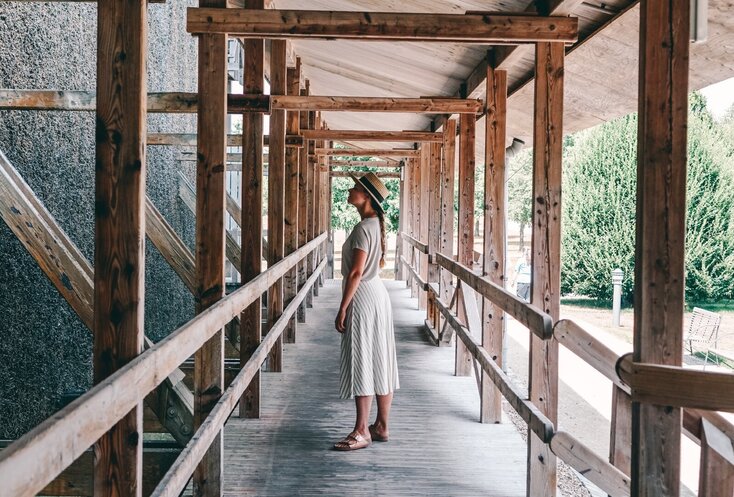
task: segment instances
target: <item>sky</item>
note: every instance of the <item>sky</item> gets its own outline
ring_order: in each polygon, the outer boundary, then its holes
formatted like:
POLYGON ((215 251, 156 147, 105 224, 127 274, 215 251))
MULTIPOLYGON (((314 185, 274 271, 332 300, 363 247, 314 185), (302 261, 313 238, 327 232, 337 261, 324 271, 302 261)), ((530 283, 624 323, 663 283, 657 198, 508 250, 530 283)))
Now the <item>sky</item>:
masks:
POLYGON ((729 79, 707 87, 701 90, 701 93, 706 97, 708 106, 715 118, 721 118, 734 103, 734 78, 729 79))

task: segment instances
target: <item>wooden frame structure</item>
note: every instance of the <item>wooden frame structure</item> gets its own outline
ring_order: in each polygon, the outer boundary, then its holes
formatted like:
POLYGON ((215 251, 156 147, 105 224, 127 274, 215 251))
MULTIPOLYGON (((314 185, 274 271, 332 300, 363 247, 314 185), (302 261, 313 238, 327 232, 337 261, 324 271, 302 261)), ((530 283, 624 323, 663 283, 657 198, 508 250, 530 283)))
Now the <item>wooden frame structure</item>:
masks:
POLYGON ((272 372, 282 371, 282 343, 296 341, 296 328, 323 282, 330 231, 331 177, 347 173, 331 170, 331 156, 403 157, 401 171, 382 175, 401 178, 399 272, 427 312, 426 325, 438 345, 456 338, 456 375, 476 375, 483 422, 500 422, 502 395, 529 426, 527 495, 552 497, 556 491, 556 456, 561 458, 611 495, 677 495, 681 428, 702 445, 701 495, 731 495, 734 490, 733 426, 712 410, 734 411, 734 376, 685 370, 681 367, 685 190, 685 159, 689 5, 671 0, 643 0, 641 9, 637 240, 635 339, 633 354, 618 357, 577 324, 559 319, 560 279, 561 157, 565 44, 578 39, 578 19, 564 16, 570 2, 561 1, 541 15, 468 12, 464 15, 266 10, 264 0, 245 0, 245 9, 227 9, 224 0, 203 0, 188 12, 187 30, 199 36, 199 93, 147 94, 145 83, 146 5, 114 0, 99 4, 97 93, 2 90, 0 109, 91 110, 97 114, 95 272, 91 271, 1 154, 0 194, 13 202, 0 202, 4 219, 10 218, 14 201, 26 209, 21 215, 40 222, 41 234, 58 243, 64 265, 77 265, 80 284, 72 291, 48 261, 57 254, 29 240, 27 248, 94 333, 94 388, 0 453, 0 482, 13 496, 39 493, 94 443, 95 495, 140 496, 142 485, 143 400, 149 395, 175 395, 179 366, 194 354, 193 430, 184 449, 153 492, 153 496, 177 496, 193 474, 195 495, 221 496, 223 463, 222 428, 239 401, 241 417, 260 416, 260 371, 264 362, 272 372), (414 98, 315 96, 302 83, 300 60, 287 67, 289 38, 516 44, 535 45, 535 102, 533 179, 532 296, 530 304, 505 291, 504 158, 507 88, 506 65, 520 53, 518 48, 500 47, 479 66, 457 98, 414 98), (562 344, 612 380, 615 390, 609 461, 596 454, 570 434, 558 430, 558 344, 562 344), (144 195, 146 144, 196 145, 196 251, 192 255, 144 195), (144 344, 144 233, 152 239, 196 297, 197 316, 157 344, 144 344), (328 130, 321 111, 458 114, 458 220, 453 215, 457 122, 438 118, 440 131, 386 131, 328 130), (529 390, 527 399, 502 371, 501 340, 506 312, 531 331, 529 390), (223 183, 228 161, 227 145, 242 143, 241 244, 228 242, 223 217, 229 206, 223 183), (474 244, 475 133, 477 113, 485 115, 485 237, 479 272, 474 244), (147 112, 197 113, 197 136, 146 135, 147 112), (227 95, 226 36, 245 37, 244 95, 227 95), (225 326, 239 318, 239 372, 225 390, 225 326), (242 214, 262 210, 263 144, 268 141, 268 245, 262 243, 262 217, 242 214), (417 143, 413 149, 333 148, 333 141, 400 141, 417 143), (241 287, 225 297, 224 254, 237 263, 243 280, 241 287), (226 114, 243 113, 243 138, 227 137, 226 114), (264 95, 264 38, 272 38, 270 60, 271 95, 264 95), (467 97, 484 81, 488 104, 467 97), (267 325, 261 334, 261 296, 267 292, 267 325), (270 131, 264 137, 262 115, 270 113, 270 131), (264 246, 269 269, 260 270, 264 246))

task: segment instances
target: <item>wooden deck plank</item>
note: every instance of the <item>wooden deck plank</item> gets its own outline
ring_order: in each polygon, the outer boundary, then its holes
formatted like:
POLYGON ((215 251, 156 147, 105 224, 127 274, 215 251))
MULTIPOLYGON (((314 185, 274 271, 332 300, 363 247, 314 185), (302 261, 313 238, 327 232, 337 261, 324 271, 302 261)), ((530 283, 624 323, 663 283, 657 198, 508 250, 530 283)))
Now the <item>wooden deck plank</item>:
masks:
POLYGON ((525 496, 525 443, 511 423, 491 425, 478 423, 479 401, 474 378, 453 376, 453 349, 432 347, 421 327, 425 317, 402 282, 386 281, 393 303, 401 388, 396 394, 392 411, 391 440, 354 453, 331 451, 332 444, 350 431, 354 420, 353 402, 338 399, 338 363, 340 338, 333 328, 333 320, 338 304, 340 285, 329 279, 314 302, 312 319, 299 330, 299 343, 287 345, 284 350, 283 373, 262 375, 262 417, 258 419, 231 418, 225 428, 225 496, 384 495, 525 496))

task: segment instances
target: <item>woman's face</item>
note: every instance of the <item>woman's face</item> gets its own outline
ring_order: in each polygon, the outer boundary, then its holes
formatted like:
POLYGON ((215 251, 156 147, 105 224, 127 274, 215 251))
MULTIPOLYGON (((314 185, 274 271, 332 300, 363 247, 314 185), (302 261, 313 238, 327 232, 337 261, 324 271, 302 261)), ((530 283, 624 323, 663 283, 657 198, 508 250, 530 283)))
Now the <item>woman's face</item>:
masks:
POLYGON ((361 185, 361 183, 356 183, 353 187, 348 190, 348 197, 347 202, 357 207, 362 206, 366 203, 370 201, 371 197, 367 192, 364 186, 361 185))

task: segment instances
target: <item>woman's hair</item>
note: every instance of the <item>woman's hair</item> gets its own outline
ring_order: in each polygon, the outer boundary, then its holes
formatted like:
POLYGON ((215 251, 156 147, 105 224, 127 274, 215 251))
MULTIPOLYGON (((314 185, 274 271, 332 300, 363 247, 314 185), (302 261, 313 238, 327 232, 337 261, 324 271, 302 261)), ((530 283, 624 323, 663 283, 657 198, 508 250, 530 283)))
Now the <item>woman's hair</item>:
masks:
POLYGON ((381 257, 379 263, 379 267, 382 268, 385 266, 386 242, 386 232, 384 214, 382 208, 378 202, 373 198, 371 198, 371 203, 373 208, 377 213, 380 225, 381 237, 381 248, 382 252, 381 257))

